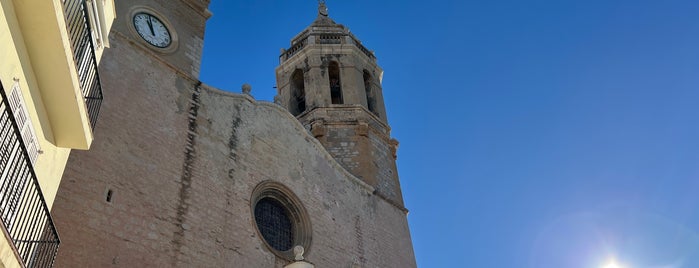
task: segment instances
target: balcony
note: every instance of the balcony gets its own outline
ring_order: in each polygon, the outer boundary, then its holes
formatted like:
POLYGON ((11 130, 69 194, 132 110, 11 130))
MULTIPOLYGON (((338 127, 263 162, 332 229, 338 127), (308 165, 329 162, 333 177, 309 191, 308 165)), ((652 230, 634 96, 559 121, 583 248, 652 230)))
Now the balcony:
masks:
POLYGON ((98 0, 44 0, 40 1, 14 1, 14 11, 22 38, 17 40, 17 46, 25 48, 27 58, 32 68, 25 70, 34 78, 27 78, 30 90, 27 97, 33 99, 28 105, 37 105, 39 121, 47 140, 58 147, 64 148, 88 150, 94 138, 93 131, 102 101, 102 87, 97 67, 100 54, 108 44, 107 35, 113 19, 113 2, 98 0))
POLYGON ((60 241, 32 165, 13 112, 12 112, 5 92, 0 87, 0 220, 6 234, 11 240, 13 249, 25 267, 52 267, 60 241))
MULTIPOLYGON (((96 18, 90 16, 88 10, 96 10, 85 0, 62 0, 66 19, 66 25, 74 57, 82 94, 84 98, 91 127, 94 130, 103 98, 102 93, 102 89, 97 67, 97 62, 95 46, 92 40, 101 40, 101 38, 94 38, 99 35, 100 29, 93 33, 92 26, 100 26, 96 18)), ((98 13, 93 12, 93 16, 98 13)))

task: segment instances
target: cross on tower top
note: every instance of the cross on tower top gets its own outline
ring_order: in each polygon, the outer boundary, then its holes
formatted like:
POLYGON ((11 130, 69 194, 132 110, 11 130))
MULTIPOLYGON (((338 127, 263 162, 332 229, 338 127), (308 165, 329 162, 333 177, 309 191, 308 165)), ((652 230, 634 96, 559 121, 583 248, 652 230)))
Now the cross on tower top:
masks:
POLYGON ((319 15, 326 16, 328 16, 328 9, 326 5, 326 1, 324 0, 318 0, 319 8, 318 6, 319 15))

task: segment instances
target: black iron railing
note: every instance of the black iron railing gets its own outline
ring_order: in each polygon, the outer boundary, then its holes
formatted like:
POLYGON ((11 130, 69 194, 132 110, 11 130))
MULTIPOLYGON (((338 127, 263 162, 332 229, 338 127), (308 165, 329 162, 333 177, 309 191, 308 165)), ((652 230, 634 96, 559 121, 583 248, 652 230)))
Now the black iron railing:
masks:
POLYGON ((18 126, 4 91, 0 86, 0 95, 2 99, 0 103, 0 219, 10 237, 19 256, 26 267, 52 267, 60 241, 41 190, 18 126))
POLYGON ((62 0, 66 19, 66 25, 71 44, 80 83, 82 93, 85 100, 91 125, 94 130, 103 98, 101 84, 98 72, 95 51, 95 46, 93 42, 92 33, 88 11, 88 5, 85 0, 62 0))

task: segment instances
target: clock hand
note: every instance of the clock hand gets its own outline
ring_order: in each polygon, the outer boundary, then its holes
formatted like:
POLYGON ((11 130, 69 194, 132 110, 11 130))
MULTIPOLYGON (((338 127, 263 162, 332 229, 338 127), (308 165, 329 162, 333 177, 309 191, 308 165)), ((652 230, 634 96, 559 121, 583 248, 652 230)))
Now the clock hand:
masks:
POLYGON ((147 24, 148 24, 150 30, 152 35, 155 36, 155 35, 152 22, 152 17, 148 16, 147 24))

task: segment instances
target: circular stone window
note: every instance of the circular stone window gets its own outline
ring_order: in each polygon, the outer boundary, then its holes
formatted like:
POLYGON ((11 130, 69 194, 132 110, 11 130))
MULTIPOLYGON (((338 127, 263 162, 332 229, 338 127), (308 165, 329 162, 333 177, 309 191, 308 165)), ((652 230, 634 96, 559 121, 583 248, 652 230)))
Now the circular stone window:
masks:
POLYGON ((276 255, 288 260, 293 260, 293 247, 298 245, 303 246, 306 252, 309 252, 311 241, 311 226, 306 212, 298 198, 287 188, 281 184, 275 182, 267 181, 259 184, 253 192, 252 201, 252 211, 257 232, 266 246, 276 255))
POLYGON ((265 197, 257 202, 255 206, 255 218, 258 229, 265 241, 274 249, 280 251, 287 251, 293 247, 294 234, 293 225, 289 216, 289 212, 281 203, 274 199, 269 197, 265 197))

